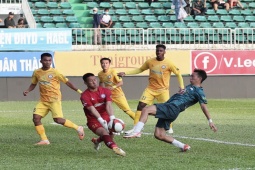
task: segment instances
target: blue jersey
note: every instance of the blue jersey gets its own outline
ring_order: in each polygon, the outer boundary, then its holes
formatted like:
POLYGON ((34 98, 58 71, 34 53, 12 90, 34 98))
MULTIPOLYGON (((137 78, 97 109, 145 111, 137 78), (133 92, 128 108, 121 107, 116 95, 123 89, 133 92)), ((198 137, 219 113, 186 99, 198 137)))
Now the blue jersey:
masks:
POLYGON ((173 95, 167 102, 168 103, 174 104, 179 110, 179 112, 181 112, 185 110, 187 108, 197 103, 197 102, 207 104, 207 101, 202 87, 197 87, 190 84, 191 85, 189 85, 185 87, 186 91, 184 94, 178 94, 178 93, 173 95))

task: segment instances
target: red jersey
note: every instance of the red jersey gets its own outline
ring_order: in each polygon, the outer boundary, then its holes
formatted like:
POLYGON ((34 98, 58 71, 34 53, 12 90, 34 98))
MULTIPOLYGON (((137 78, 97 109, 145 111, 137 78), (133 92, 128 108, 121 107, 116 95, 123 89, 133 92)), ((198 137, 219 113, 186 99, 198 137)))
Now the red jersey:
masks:
POLYGON ((84 111, 87 118, 87 122, 93 121, 97 121, 97 119, 87 108, 91 106, 94 106, 95 108, 99 113, 103 119, 105 119, 109 117, 108 113, 106 111, 106 102, 108 101, 112 101, 111 96, 111 92, 109 89, 105 88, 99 86, 97 91, 91 91, 88 89, 84 91, 81 95, 80 99, 84 107, 84 111))

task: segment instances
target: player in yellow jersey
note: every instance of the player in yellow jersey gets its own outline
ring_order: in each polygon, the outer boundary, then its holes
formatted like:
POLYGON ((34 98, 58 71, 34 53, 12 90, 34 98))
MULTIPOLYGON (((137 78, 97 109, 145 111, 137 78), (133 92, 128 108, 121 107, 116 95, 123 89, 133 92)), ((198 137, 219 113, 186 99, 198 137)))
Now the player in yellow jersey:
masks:
POLYGON ((110 66, 111 60, 108 58, 102 58, 100 61, 101 66, 103 70, 98 73, 98 75, 100 82, 100 86, 106 87, 107 88, 111 90, 112 94, 112 99, 115 104, 122 110, 127 114, 134 120, 135 118, 135 113, 132 111, 131 110, 129 106, 124 93, 121 87, 123 84, 122 78, 119 77, 114 69, 110 68, 110 66))
MULTIPOLYGON (((139 68, 126 72, 121 72, 117 74, 120 76, 138 74, 148 69, 149 69, 149 83, 147 87, 144 91, 139 101, 139 102, 135 116, 134 124, 137 124, 141 115, 141 112, 143 108, 147 105, 151 105, 156 98, 159 103, 163 103, 166 102, 169 98, 169 84, 172 71, 176 76, 177 76, 180 88, 180 93, 182 93, 184 88, 183 78, 182 77, 179 69, 168 59, 164 57, 165 53, 166 53, 165 49, 166 49, 165 45, 160 44, 156 46, 156 55, 157 57, 149 59, 139 68)), ((168 133, 173 133, 172 126, 171 124, 170 126, 170 130, 169 128, 168 133)), ((127 134, 132 133, 133 129, 130 130, 125 132, 127 134)))
POLYGON ((82 126, 78 126, 69 120, 63 118, 62 108, 61 101, 60 82, 64 82, 67 86, 81 94, 83 92, 78 89, 70 82, 69 82, 67 78, 55 69, 51 68, 52 60, 52 55, 48 53, 42 53, 41 58, 42 68, 38 69, 34 71, 32 77, 32 81, 29 87, 23 94, 25 96, 36 87, 37 83, 39 84, 40 98, 39 102, 34 109, 33 114, 33 120, 37 133, 41 136, 41 141, 35 144, 38 145, 46 145, 50 144, 50 143, 45 133, 45 130, 42 124, 41 119, 47 115, 49 111, 51 111, 53 119, 56 123, 63 125, 63 126, 75 129, 78 133, 80 140, 84 139, 84 131, 82 126))

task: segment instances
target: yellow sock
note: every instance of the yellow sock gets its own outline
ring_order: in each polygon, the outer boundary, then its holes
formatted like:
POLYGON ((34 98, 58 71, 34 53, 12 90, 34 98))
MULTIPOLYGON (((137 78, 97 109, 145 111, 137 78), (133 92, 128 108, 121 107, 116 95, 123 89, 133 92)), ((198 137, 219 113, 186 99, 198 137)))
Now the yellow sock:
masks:
POLYGON ((127 114, 134 120, 135 120, 135 113, 130 110, 126 111, 126 113, 127 114))
POLYGON ((170 124, 170 128, 171 130, 173 126, 171 122, 170 124))
POLYGON ((48 140, 48 139, 45 133, 45 129, 44 129, 43 125, 37 125, 39 126, 35 126, 35 128, 38 134, 40 135, 42 141, 43 140, 48 140))
POLYGON ((136 111, 135 115, 134 124, 135 125, 138 123, 141 115, 141 111, 136 111))
POLYGON ((66 122, 64 124, 65 127, 74 128, 72 129, 78 130, 78 126, 69 120, 66 119, 66 122))

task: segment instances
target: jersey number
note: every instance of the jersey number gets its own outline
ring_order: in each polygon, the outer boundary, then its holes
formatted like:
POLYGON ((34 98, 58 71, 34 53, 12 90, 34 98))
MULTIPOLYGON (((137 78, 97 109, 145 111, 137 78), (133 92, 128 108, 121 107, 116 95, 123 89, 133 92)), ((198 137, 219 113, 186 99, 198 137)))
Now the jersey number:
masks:
POLYGON ((146 96, 142 96, 142 98, 140 99, 145 100, 146 98, 146 96))

